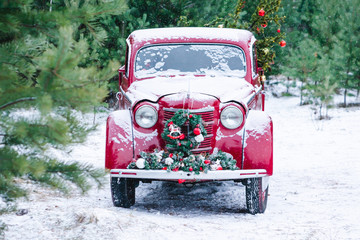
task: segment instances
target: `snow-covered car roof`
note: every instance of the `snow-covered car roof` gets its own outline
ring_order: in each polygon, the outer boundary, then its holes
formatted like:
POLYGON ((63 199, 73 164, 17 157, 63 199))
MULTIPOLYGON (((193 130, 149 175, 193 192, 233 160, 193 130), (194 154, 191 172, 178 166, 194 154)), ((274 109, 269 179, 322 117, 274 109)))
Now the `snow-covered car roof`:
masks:
POLYGON ((190 27, 177 27, 175 28, 161 28, 138 30, 132 32, 128 39, 132 44, 139 45, 155 44, 159 43, 174 42, 207 42, 232 43, 236 44, 243 43, 247 44, 254 41, 254 36, 250 31, 237 29, 221 28, 190 27))

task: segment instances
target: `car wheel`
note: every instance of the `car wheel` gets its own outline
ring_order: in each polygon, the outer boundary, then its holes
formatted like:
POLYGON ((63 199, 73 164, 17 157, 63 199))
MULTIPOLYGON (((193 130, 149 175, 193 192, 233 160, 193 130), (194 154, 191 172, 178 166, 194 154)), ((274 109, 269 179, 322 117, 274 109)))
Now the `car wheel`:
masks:
POLYGON ((129 208, 130 207, 135 204, 135 180, 126 178, 111 177, 111 189, 113 205, 117 207, 129 208))
POLYGON ((267 205, 268 190, 269 188, 267 184, 267 186, 263 186, 263 179, 261 178, 248 178, 246 184, 246 199, 247 209, 250 214, 264 213, 267 205), (267 188, 263 190, 263 187, 267 188))

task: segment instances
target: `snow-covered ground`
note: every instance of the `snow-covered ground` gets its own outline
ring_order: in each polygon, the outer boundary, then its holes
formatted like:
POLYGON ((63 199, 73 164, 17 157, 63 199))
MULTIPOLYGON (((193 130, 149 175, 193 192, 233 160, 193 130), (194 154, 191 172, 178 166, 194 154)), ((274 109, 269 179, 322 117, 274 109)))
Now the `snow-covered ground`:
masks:
MULTIPOLYGON (((109 183, 99 190, 94 189, 84 196, 75 193, 67 198, 58 193, 32 184, 27 184, 31 192, 29 201, 20 201, 17 208, 30 210, 28 214, 19 217, 13 213, 1 216, 1 220, 9 225, 5 235, 5 239, 139 239, 310 239, 360 239, 360 233, 360 116, 360 107, 344 109, 331 109, 329 113, 332 119, 323 121, 314 120, 313 112, 309 106, 298 106, 298 97, 276 98, 269 97, 267 101, 266 111, 272 116, 274 123, 274 175, 270 180, 270 194, 265 214, 251 215, 245 213, 245 204, 244 187, 239 183, 228 182, 200 184, 188 189, 182 185, 161 183, 141 184, 136 193, 136 204, 129 209, 116 208, 112 206, 109 183)), ((98 119, 101 123, 99 129, 90 136, 86 144, 74 147, 70 158, 104 167, 105 116, 98 119)))

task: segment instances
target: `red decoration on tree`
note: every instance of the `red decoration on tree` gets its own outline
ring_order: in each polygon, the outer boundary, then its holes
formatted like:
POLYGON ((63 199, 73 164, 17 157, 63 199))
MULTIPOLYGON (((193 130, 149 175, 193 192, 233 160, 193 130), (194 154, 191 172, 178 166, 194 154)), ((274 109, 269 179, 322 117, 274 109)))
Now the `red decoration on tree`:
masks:
POLYGON ((173 122, 172 121, 168 123, 168 126, 173 125, 173 122))
POLYGON ((192 118, 194 116, 191 114, 190 113, 189 118, 192 118))
POLYGON ((167 167, 163 167, 162 170, 167 170, 167 167))
POLYGON ((173 157, 173 153, 170 153, 169 156, 171 159, 173 157))
POLYGON ((192 172, 193 170, 193 168, 191 167, 189 167, 189 171, 192 172))
POLYGON ((200 135, 201 133, 201 132, 200 128, 195 128, 193 131, 194 134, 196 135, 200 135))
POLYGON ((267 24, 261 24, 262 27, 265 28, 267 27, 267 24))
POLYGON ((285 47, 286 46, 286 42, 283 40, 279 42, 279 44, 281 47, 285 47))
POLYGON ((265 13, 264 9, 260 9, 258 13, 259 16, 264 16, 265 14, 265 13))
POLYGON ((276 30, 278 31, 276 32, 280 33, 281 32, 280 28, 276 30))
POLYGON ((179 146, 183 145, 179 142, 178 145, 179 146))
POLYGON ((204 160, 205 165, 206 164, 210 164, 212 162, 209 160, 204 160))
POLYGON ((216 169, 218 170, 223 170, 223 168, 221 166, 216 169))
POLYGON ((179 137, 180 140, 183 140, 185 137, 184 133, 183 135, 182 133, 179 137))

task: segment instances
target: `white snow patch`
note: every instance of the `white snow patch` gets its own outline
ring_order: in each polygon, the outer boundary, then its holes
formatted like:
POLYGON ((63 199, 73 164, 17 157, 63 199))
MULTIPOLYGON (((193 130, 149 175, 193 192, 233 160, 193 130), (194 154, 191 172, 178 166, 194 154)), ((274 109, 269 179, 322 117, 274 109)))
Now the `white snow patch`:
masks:
POLYGON ((126 136, 124 136, 119 133, 118 132, 117 136, 119 139, 117 143, 120 143, 120 141, 125 143, 127 144, 131 141, 132 141, 131 137, 130 135, 126 136))
MULTIPOLYGON (((118 144, 122 143, 115 137, 113 137, 112 140, 113 141, 118 144)), ((127 139, 126 140, 127 142, 127 139)))
MULTIPOLYGON (((152 139, 158 136, 158 131, 156 128, 153 132, 145 134, 141 132, 137 131, 139 130, 134 129, 134 133, 135 139, 140 139, 144 140, 143 146, 144 145, 145 147, 147 141, 148 142, 154 140, 152 139)), ((135 148, 137 144, 137 143, 135 140, 135 148)))
POLYGON ((228 40, 236 42, 241 41, 249 41, 253 35, 249 31, 236 29, 220 28, 200 28, 198 27, 194 28, 189 27, 185 28, 161 28, 138 30, 133 32, 129 37, 133 37, 135 41, 149 41, 153 40, 176 39, 182 40, 189 39, 213 39, 228 40))

